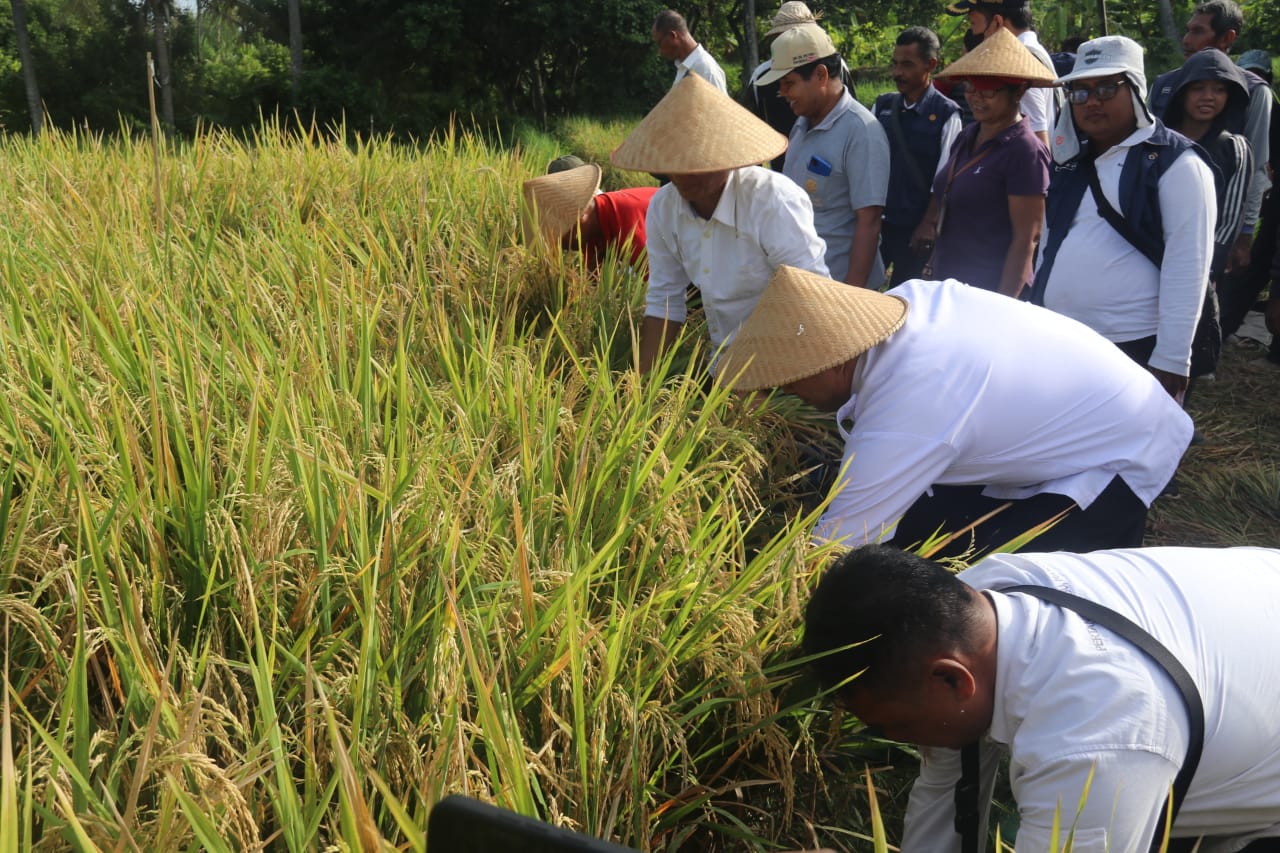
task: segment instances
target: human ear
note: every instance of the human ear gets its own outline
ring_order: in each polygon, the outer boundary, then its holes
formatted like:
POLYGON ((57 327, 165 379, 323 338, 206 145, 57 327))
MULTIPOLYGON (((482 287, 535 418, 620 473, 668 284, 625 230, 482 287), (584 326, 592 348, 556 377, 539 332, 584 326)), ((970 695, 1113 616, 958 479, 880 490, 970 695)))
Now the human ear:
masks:
POLYGON ((956 701, 965 702, 972 698, 977 689, 976 680, 967 666, 953 658, 941 658, 933 662, 930 672, 931 681, 951 694, 956 701))

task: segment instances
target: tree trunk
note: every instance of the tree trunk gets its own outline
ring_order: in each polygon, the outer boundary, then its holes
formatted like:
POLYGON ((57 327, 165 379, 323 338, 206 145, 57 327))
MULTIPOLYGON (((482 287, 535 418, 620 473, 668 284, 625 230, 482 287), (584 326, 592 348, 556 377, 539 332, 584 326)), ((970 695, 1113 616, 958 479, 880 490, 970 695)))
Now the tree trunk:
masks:
POLYGON ((296 109, 300 103, 300 92, 303 62, 303 45, 300 12, 300 0, 288 0, 288 13, 290 60, 290 93, 292 106, 296 109))
POLYGON ((751 74, 759 63, 759 55, 758 38, 756 22, 756 9, 755 0, 743 0, 743 24, 744 28, 743 51, 744 72, 743 77, 744 85, 749 79, 751 74))
POLYGON ((1171 0, 1158 0, 1158 22, 1162 36, 1174 47, 1175 55, 1182 50, 1181 40, 1175 24, 1171 0))
POLYGON ((174 126, 174 113, 168 42, 168 0, 151 0, 156 56, 156 83, 160 90, 161 117, 167 129, 171 131, 174 126))
POLYGON ((25 5, 25 0, 11 0, 12 12, 17 46, 22 69, 26 94, 32 125, 33 136, 38 136, 43 126, 43 112, 34 63, 31 53, 28 32, 25 5))

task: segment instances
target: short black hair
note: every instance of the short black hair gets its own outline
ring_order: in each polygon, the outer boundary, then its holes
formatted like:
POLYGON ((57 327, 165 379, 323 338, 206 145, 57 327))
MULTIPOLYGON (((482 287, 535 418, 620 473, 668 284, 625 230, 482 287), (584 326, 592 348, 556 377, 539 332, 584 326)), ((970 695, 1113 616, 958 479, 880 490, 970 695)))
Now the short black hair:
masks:
POLYGON ((940 42, 936 33, 926 27, 920 26, 912 26, 901 32, 894 43, 898 46, 916 44, 921 57, 926 60, 938 57, 940 49, 940 42))
POLYGON ((669 9, 661 12, 654 18, 653 29, 660 33, 675 32, 682 33, 689 32, 685 18, 679 12, 669 9))
POLYGON ((979 604, 969 587, 943 566, 914 554, 886 545, 869 545, 852 550, 839 558, 824 575, 807 604, 802 649, 807 656, 822 655, 811 664, 823 688, 866 689, 896 693, 911 683, 913 674, 928 654, 972 650, 971 632, 978 623, 979 604))
POLYGON ((1063 39, 1060 45, 1060 51, 1066 53, 1073 53, 1077 52, 1080 46, 1088 39, 1080 35, 1072 35, 1063 39))
POLYGON ((1029 4, 1018 5, 1013 4, 1007 6, 1000 12, 1010 24, 1014 28, 1021 30, 1034 29, 1034 18, 1029 4))
POLYGON ((842 61, 840 55, 836 53, 795 68, 791 70, 805 80, 809 80, 819 66, 826 67, 829 77, 840 81, 842 77, 842 61))
POLYGON ((1193 11, 1193 15, 1205 15, 1210 17, 1210 25, 1216 35, 1220 37, 1229 31, 1234 30, 1238 36, 1242 34, 1244 26, 1244 17, 1240 6, 1233 0, 1210 0, 1197 6, 1193 11))

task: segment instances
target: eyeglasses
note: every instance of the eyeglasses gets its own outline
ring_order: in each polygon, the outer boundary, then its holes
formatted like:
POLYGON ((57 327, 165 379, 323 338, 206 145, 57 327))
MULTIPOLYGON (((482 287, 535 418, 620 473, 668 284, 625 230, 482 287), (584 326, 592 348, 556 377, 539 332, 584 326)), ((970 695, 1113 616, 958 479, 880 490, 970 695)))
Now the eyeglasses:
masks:
POLYGON ((1121 88, 1127 84, 1126 80, 1123 79, 1111 82, 1098 84, 1092 87, 1074 86, 1068 89, 1066 93, 1067 99, 1071 104, 1082 105, 1086 103, 1091 96, 1095 96, 1099 102, 1105 102, 1115 97, 1121 88))

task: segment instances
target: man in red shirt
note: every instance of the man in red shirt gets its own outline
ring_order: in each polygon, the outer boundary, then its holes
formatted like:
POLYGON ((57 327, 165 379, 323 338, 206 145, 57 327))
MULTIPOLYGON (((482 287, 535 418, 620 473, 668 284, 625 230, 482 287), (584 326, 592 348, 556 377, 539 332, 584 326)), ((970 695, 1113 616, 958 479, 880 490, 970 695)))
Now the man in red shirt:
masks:
POLYGON ((565 249, 581 250, 591 268, 598 268, 612 245, 620 257, 626 257, 637 270, 644 259, 645 243, 645 220, 650 199, 657 191, 657 187, 640 187, 602 193, 598 190, 602 170, 598 165, 588 164, 525 181, 523 188, 525 207, 523 224, 526 240, 532 240, 540 230, 549 244, 558 244, 565 249))

